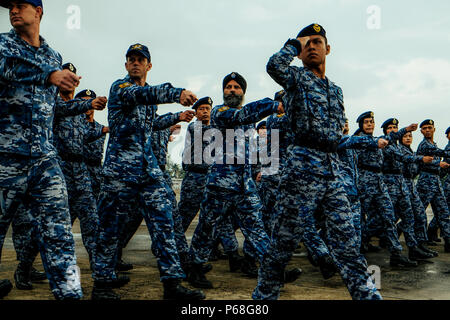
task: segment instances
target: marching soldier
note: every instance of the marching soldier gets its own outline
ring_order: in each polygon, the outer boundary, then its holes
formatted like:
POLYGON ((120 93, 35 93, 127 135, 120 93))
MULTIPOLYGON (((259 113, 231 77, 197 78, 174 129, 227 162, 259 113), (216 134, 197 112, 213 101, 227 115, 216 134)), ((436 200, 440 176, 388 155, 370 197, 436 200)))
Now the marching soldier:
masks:
POLYGON ((367 272, 367 262, 359 252, 358 239, 353 223, 348 200, 342 183, 339 178, 340 172, 337 152, 337 148, 342 136, 345 120, 342 90, 325 77, 325 62, 330 50, 324 29, 316 23, 303 29, 295 39, 288 40, 281 51, 271 57, 267 66, 268 74, 286 90, 285 106, 288 119, 287 134, 290 144, 281 176, 275 214, 279 216, 272 233, 272 240, 262 261, 259 273, 258 284, 253 293, 253 299, 277 299, 283 284, 283 272, 304 233, 304 226, 314 222, 313 214, 322 206, 327 225, 327 239, 332 253, 336 258, 336 263, 343 279, 354 299, 382 299, 367 272), (297 55, 303 62, 304 68, 289 66, 297 55))

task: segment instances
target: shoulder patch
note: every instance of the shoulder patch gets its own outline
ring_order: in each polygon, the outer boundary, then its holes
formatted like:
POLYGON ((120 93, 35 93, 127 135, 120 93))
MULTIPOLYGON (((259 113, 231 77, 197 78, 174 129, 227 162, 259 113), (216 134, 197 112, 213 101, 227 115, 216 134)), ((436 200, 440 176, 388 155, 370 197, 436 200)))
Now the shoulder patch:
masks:
POLYGON ((228 110, 231 108, 227 106, 225 106, 221 108, 220 107, 219 112, 223 112, 228 110))
POLYGON ((121 89, 126 88, 132 86, 132 84, 128 82, 124 83, 119 85, 119 86, 121 89))
POLYGON ((284 114, 286 113, 281 113, 283 114, 277 114, 277 117, 280 118, 286 115, 284 114))

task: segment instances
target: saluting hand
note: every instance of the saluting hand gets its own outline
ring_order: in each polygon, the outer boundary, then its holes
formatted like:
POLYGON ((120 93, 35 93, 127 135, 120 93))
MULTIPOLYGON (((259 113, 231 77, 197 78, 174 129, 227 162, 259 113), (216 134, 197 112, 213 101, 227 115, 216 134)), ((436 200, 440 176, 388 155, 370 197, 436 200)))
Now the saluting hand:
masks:
POLYGON ((417 130, 418 128, 418 124, 412 124, 405 129, 409 132, 413 132, 417 130))
POLYGON ((383 149, 387 147, 389 143, 389 141, 385 139, 381 138, 378 141, 378 147, 379 149, 383 149))
POLYGON ((104 110, 107 104, 107 100, 108 101, 106 97, 98 97, 94 99, 91 104, 93 109, 96 110, 104 110))
POLYGON ((191 106, 198 100, 196 95, 190 91, 189 90, 185 90, 181 93, 180 100, 180 104, 187 107, 190 106, 191 106))
POLYGON ((79 85, 81 78, 74 73, 66 69, 64 70, 56 71, 50 74, 48 81, 49 83, 54 85, 58 87, 60 90, 65 91, 74 91, 77 86, 79 85))
POLYGON ((191 110, 188 110, 180 114, 180 116, 179 120, 183 122, 189 122, 193 119, 195 115, 195 111, 191 110))

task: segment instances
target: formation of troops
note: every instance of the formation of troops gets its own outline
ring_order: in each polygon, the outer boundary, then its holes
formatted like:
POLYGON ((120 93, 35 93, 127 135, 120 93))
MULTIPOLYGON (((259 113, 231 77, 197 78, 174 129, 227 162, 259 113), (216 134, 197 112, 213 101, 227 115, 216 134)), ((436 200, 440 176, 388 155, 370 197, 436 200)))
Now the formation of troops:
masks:
MULTIPOLYGON (((326 56, 331 53, 325 30, 318 23, 307 26, 269 59, 266 72, 283 88, 273 100, 268 98, 243 105, 248 82, 235 71, 223 79, 223 104, 215 106, 209 97, 198 99, 192 91, 166 84, 151 86, 145 81, 152 67, 150 51, 144 44, 133 44, 126 53, 126 77, 113 83, 108 97, 97 97, 93 90, 87 89, 74 94, 81 81, 72 63, 62 64, 62 57, 38 34, 44 7, 41 0, 2 0, 0 5, 9 9, 13 30, 0 36, 0 251, 10 224, 13 231, 13 241, 19 263, 14 276, 17 290, 33 290, 32 282, 47 279, 55 299, 81 299, 83 295, 77 271, 72 225, 79 218, 83 243, 88 253, 94 283, 92 299, 121 299, 113 290, 127 285, 131 278, 120 273, 134 267, 122 260, 122 253, 144 219, 150 235, 152 252, 156 256, 165 299, 205 300, 204 291, 188 289, 182 285, 183 279, 196 289, 212 289, 213 285, 205 276, 213 268, 207 262, 221 257, 222 246, 232 272, 239 272, 259 280, 252 296, 254 300, 278 299, 283 285, 295 281, 302 273, 301 268, 285 269, 300 244, 306 248, 309 261, 320 270, 326 280, 339 273, 352 298, 378 300, 382 298, 369 273, 365 253, 388 248, 391 266, 414 268, 418 261, 435 258, 439 253, 429 248, 443 241, 445 253, 450 253, 450 181, 449 177, 450 142, 443 151, 434 143, 435 123, 431 119, 402 128, 398 119, 392 118, 383 123, 384 136, 374 137, 375 114, 369 110, 357 119, 358 129, 352 136, 346 119, 342 89, 325 77, 326 56), (183 158, 184 177, 178 204, 166 166, 168 143, 181 122, 189 122, 183 158), (259 145, 278 152, 279 169, 274 171, 263 160, 256 164, 249 161, 250 139, 245 135, 243 149, 239 147, 239 135, 234 135, 230 151, 229 140, 205 139, 210 129, 226 138, 230 130, 257 131, 259 145), (94 121, 94 111, 107 108, 109 128, 94 121), (172 102, 191 108, 184 112, 157 114, 172 102), (413 134, 419 127, 424 139, 415 153, 411 148, 413 134), (199 212, 199 219, 190 244, 184 235, 199 212), (45 274, 33 268, 33 262, 40 252, 45 274), (239 228, 245 237, 242 257, 236 235, 239 228), (212 164, 201 156, 212 150, 215 154, 212 164), (427 221, 426 209, 431 204, 435 219, 427 221), (399 240, 402 233, 409 251, 406 255, 399 240), (290 66, 297 56, 305 67, 290 66), (109 137, 104 163, 103 150, 107 133, 109 137), (379 246, 372 244, 375 237, 379 238, 379 246)), ((6 296, 13 287, 8 279, 0 282, 0 297, 6 296)), ((450 127, 445 133, 450 141, 450 127)))

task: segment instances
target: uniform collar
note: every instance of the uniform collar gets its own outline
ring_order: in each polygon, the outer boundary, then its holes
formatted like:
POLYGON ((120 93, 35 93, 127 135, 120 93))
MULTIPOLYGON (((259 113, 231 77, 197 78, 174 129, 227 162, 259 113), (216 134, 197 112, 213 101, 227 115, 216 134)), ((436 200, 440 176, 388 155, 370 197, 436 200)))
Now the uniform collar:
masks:
MULTIPOLYGON (((134 80, 133 82, 133 78, 132 80, 131 78, 127 73, 127 75, 124 79, 125 81, 130 83, 134 85, 135 85, 134 80)), ((150 85, 146 82, 144 86, 145 87, 149 86, 150 85)))
MULTIPOLYGON (((26 46, 30 47, 31 48, 36 48, 32 46, 20 37, 14 28, 12 29, 11 29, 9 33, 11 37, 15 39, 19 42, 20 42, 26 46)), ((39 50, 48 48, 48 45, 45 39, 41 36, 39 36, 40 41, 40 45, 41 44, 39 48, 37 48, 39 50)))
POLYGON ((317 76, 314 72, 309 69, 305 67, 303 67, 307 75, 310 79, 310 80, 314 81, 320 85, 323 89, 328 90, 332 85, 331 81, 329 81, 328 77, 325 77, 325 79, 322 79, 317 76))

